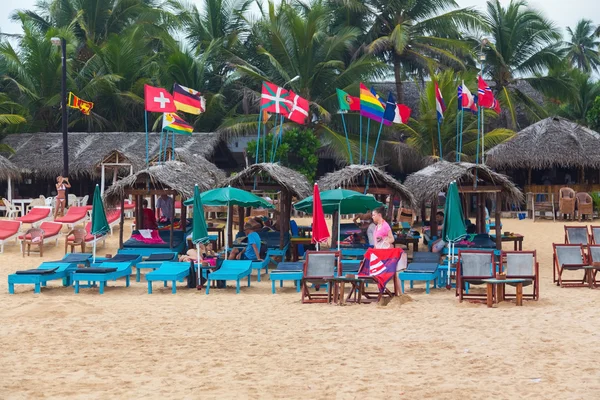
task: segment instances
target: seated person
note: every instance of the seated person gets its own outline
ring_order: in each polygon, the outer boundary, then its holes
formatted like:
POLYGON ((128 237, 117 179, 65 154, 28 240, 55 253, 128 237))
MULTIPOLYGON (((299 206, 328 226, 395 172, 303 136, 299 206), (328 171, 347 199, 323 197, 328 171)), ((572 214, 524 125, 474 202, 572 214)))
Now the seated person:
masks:
MULTIPOLYGON (((179 262, 187 262, 192 261, 197 262, 198 256, 197 249, 192 248, 187 251, 185 255, 179 256, 179 262)), ((212 248, 212 243, 205 245, 201 244, 199 245, 201 254, 202 254, 202 258, 211 257, 215 257, 215 253, 212 248)))
POLYGON ((244 231, 247 236, 247 245, 245 249, 241 251, 238 247, 233 249, 229 256, 229 260, 245 260, 260 261, 260 253, 261 241, 260 236, 256 233, 255 226, 249 222, 244 225, 244 231))
MULTIPOLYGON (((444 212, 440 211, 439 210, 436 214, 436 220, 438 229, 438 233, 442 231, 444 219, 444 212)), ((422 231, 428 235, 429 235, 430 227, 431 226, 430 222, 427 222, 427 226, 424 226, 422 231)))
POLYGON ((376 227, 375 223, 373 221, 372 214, 373 213, 369 212, 364 214, 357 214, 353 220, 354 223, 360 227, 362 231, 366 234, 368 239, 369 245, 373 246, 375 245, 374 234, 376 227))
POLYGON ((158 228, 154 213, 149 207, 148 209, 148 202, 145 198, 142 203, 143 205, 143 225, 140 229, 149 229, 154 230, 158 229, 158 228))

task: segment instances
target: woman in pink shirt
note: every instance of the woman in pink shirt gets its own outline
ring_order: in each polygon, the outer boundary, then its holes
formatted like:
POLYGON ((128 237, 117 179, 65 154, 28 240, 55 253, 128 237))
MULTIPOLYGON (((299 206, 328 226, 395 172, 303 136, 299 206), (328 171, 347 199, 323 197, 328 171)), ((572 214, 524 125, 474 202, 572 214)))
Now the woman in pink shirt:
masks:
POLYGON ((385 207, 380 207, 372 211, 372 217, 373 221, 376 225, 373 235, 375 242, 375 249, 385 249, 392 248, 395 240, 391 229, 388 223, 384 220, 383 215, 385 212, 385 207))

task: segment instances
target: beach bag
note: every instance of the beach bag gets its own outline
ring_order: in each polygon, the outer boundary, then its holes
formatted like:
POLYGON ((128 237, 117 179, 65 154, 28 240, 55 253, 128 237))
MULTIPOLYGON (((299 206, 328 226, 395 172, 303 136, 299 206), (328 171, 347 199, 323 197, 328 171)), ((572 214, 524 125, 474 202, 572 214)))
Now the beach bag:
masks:
POLYGON ((196 288, 197 286, 197 274, 195 266, 193 261, 190 261, 189 274, 187 280, 187 287, 190 288, 196 288))

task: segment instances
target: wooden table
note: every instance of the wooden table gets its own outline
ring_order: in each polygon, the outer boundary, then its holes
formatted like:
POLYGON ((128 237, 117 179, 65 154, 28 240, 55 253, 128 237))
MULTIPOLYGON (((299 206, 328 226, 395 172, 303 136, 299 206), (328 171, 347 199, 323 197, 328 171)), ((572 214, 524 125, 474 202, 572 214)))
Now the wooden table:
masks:
POLYGON ((311 237, 312 235, 312 226, 306 226, 302 225, 304 226, 298 226, 299 234, 300 237, 311 237))
MULTIPOLYGON (((501 237, 501 241, 504 242, 513 242, 514 244, 514 251, 522 251, 522 246, 524 238, 524 236, 519 234, 515 235, 505 236, 503 234, 501 237)), ((496 236, 495 235, 490 235, 491 239, 495 242, 496 236)))
POLYGON ((341 305, 345 305, 347 300, 350 300, 354 295, 354 302, 361 303, 361 297, 360 293, 362 293, 366 280, 350 276, 344 276, 342 277, 335 277, 330 280, 333 287, 333 302, 341 305), (350 282, 352 286, 346 299, 345 292, 345 284, 350 282))
POLYGON ((395 239, 394 244, 394 248, 396 244, 406 245, 408 249, 411 243, 413 247, 413 252, 417 252, 418 250, 418 246, 420 238, 420 236, 397 236, 395 239))
POLYGON ((487 284, 487 296, 486 298, 488 307, 491 308, 494 303, 494 297, 497 303, 505 300, 505 283, 511 283, 516 284, 516 306, 523 306, 523 283, 527 280, 523 279, 508 279, 500 280, 493 278, 491 279, 486 279, 482 280, 487 284))
POLYGON ((311 245, 312 243, 312 238, 310 237, 292 237, 290 240, 291 247, 292 253, 292 261, 297 262, 299 258, 298 251, 298 246, 301 245, 311 245))
POLYGON ((225 235, 225 223, 213 223, 213 225, 211 226, 207 226, 207 230, 210 234, 210 232, 215 232, 218 234, 218 238, 217 245, 218 249, 214 249, 216 250, 220 249, 223 245, 224 247, 225 239, 224 241, 225 235))

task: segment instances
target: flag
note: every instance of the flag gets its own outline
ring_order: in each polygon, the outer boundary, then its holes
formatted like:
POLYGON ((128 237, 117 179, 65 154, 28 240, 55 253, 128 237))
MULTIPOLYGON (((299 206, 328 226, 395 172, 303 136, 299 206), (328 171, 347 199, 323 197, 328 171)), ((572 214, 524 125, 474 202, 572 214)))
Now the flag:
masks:
POLYGON ((499 101, 496 99, 495 98, 491 108, 498 114, 502 113, 501 112, 501 109, 499 101))
POLYGON ((495 99, 493 93, 490 88, 480 75, 478 78, 478 101, 480 107, 489 108, 493 108, 495 99))
POLYGON ((206 110, 202 107, 201 94, 196 90, 182 86, 176 83, 175 83, 173 87, 173 97, 175 106, 178 111, 182 111, 191 114, 199 115, 206 110))
POLYGON ((173 98, 169 92, 163 88, 159 88, 144 84, 145 109, 146 111, 153 112, 172 113, 176 112, 176 108, 174 104, 173 98))
POLYGON ((377 283, 380 292, 383 292, 387 283, 392 279, 397 272, 397 267, 402 255, 403 250, 399 248, 383 249, 375 249, 369 248, 365 254, 358 273, 358 276, 368 276, 374 279, 377 283))
POLYGON ((440 90, 437 82, 435 82, 435 92, 436 108, 438 123, 441 123, 441 120, 443 120, 443 115, 446 109, 446 107, 440 90))
POLYGON ((410 117, 411 113, 412 110, 407 106, 402 104, 397 104, 396 107, 395 112, 395 116, 393 122, 397 124, 406 124, 408 121, 410 117))
POLYGON ((459 109, 467 108, 468 109, 473 109, 474 101, 473 95, 471 93, 469 89, 465 86, 464 81, 462 81, 462 85, 458 87, 462 89, 461 106, 459 109))
POLYGON ((263 82, 261 97, 261 109, 287 117, 290 111, 286 100, 288 100, 289 95, 288 91, 270 82, 263 82))
POLYGON ((382 120, 385 110, 381 103, 378 99, 365 85, 361 83, 360 86, 360 115, 375 120, 379 122, 382 120))
POLYGON ((263 123, 267 121, 268 121, 268 120, 271 116, 272 115, 267 112, 267 111, 263 109, 262 112, 262 121, 263 123))
POLYGON ((95 103, 91 102, 82 100, 71 92, 69 92, 68 101, 68 107, 73 108, 79 109, 84 115, 89 115, 95 103))
POLYGON ((395 101, 395 99, 391 92, 390 92, 388 96, 388 100, 386 104, 386 105, 382 122, 387 126, 391 125, 395 118, 396 111, 397 105, 395 101))
POLYGON ((356 97, 350 95, 346 92, 340 89, 336 89, 339 103, 339 111, 360 111, 360 98, 356 97))
POLYGON ((168 131, 174 132, 175 133, 187 135, 191 135, 192 131, 193 131, 193 127, 186 122, 180 117, 174 113, 163 113, 163 124, 162 129, 168 131))
POLYGON ((309 106, 308 100, 305 99, 299 96, 290 90, 288 99, 290 99, 285 101, 288 102, 290 109, 289 115, 286 117, 290 120, 302 125, 306 124, 308 116, 309 106))
POLYGON ((458 111, 461 111, 463 108, 462 101, 463 103, 463 91, 464 81, 463 84, 458 86, 457 95, 457 103, 458 111))
POLYGON ((386 103, 378 94, 373 86, 371 86, 370 90, 373 95, 374 95, 384 108, 385 110, 386 104, 386 103))

